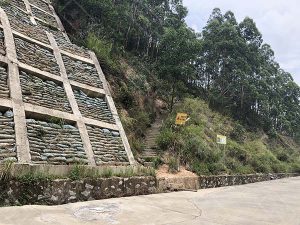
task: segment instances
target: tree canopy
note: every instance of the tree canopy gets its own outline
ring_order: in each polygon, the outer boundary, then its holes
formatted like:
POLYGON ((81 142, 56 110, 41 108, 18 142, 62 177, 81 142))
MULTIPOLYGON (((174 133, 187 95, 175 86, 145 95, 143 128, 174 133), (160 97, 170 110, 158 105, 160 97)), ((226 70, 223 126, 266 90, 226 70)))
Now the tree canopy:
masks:
POLYGON ((151 65, 151 69, 161 84, 161 93, 167 99, 171 110, 175 101, 183 95, 192 95, 206 100, 212 108, 216 109, 237 119, 252 128, 260 128, 271 134, 278 132, 291 136, 300 136, 300 88, 293 80, 292 75, 283 70, 275 60, 274 52, 269 44, 264 43, 263 38, 254 21, 247 17, 241 22, 237 21, 233 12, 229 11, 223 14, 219 8, 214 9, 206 25, 200 35, 188 27, 185 21, 188 11, 183 5, 181 0, 78 0, 74 1, 64 0, 57 0, 58 11, 66 26, 79 43, 86 45, 91 42, 90 38, 109 41, 109 51, 120 55, 124 52, 129 52, 139 57, 151 65))

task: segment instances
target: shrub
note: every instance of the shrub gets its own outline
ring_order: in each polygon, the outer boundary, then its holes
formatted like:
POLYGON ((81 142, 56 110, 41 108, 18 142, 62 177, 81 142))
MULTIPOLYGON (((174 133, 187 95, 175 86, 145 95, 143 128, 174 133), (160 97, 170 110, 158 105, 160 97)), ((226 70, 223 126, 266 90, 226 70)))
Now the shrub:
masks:
POLYGON ((86 174, 85 167, 81 165, 76 165, 74 166, 73 166, 69 174, 69 178, 72 180, 77 180, 83 177, 85 177, 85 172, 86 174))
POLYGON ((277 173, 286 173, 288 170, 288 168, 284 163, 279 162, 271 164, 272 172, 277 173))
POLYGON ((173 145, 176 138, 176 134, 170 129, 163 129, 160 133, 156 140, 157 144, 160 149, 165 151, 169 149, 173 145))
POLYGON ((215 163, 212 163, 208 164, 208 170, 209 170, 211 174, 217 175, 223 173, 225 173, 227 171, 225 165, 223 163, 219 162, 215 163))
POLYGON ((120 67, 117 63, 116 65, 116 60, 114 60, 112 53, 112 49, 113 45, 112 43, 102 38, 97 36, 93 33, 89 33, 87 38, 87 42, 86 44, 88 48, 94 51, 97 56, 101 61, 102 65, 105 64, 104 66, 116 73, 120 73, 120 67))
POLYGON ((179 167, 178 160, 176 157, 170 157, 168 161, 168 167, 169 167, 168 171, 172 173, 174 173, 178 172, 179 167))
POLYGON ((195 161, 193 162, 191 167, 193 172, 194 172, 198 175, 209 175, 211 174, 208 168, 207 164, 201 162, 195 161))
POLYGON ((287 162, 290 161, 290 155, 289 157, 288 153, 284 152, 284 150, 279 152, 276 154, 277 159, 283 162, 287 162))
POLYGON ((234 142, 230 142, 229 141, 228 146, 227 154, 231 157, 235 158, 239 161, 245 164, 248 161, 249 157, 249 153, 240 145, 234 142))
POLYGON ((294 173, 299 173, 300 175, 300 162, 296 162, 298 163, 293 163, 290 165, 289 172, 294 173))
POLYGON ((239 142, 244 142, 246 138, 246 130, 243 126, 238 123, 235 123, 235 125, 230 135, 231 138, 239 142))
POLYGON ((272 166, 275 162, 276 164, 276 159, 272 154, 268 153, 265 153, 261 154, 253 155, 250 161, 251 164, 253 168, 256 172, 263 173, 268 173, 273 172, 272 166))
POLYGON ((120 88, 118 92, 117 98, 117 102, 120 102, 126 109, 130 109, 135 106, 135 100, 133 94, 133 93, 124 83, 120 88))
POLYGON ((156 169, 160 168, 158 167, 163 164, 163 160, 159 157, 154 157, 156 158, 152 159, 152 163, 154 168, 156 169))
POLYGON ((241 163, 234 158, 229 158, 231 157, 227 158, 226 157, 226 161, 225 163, 227 168, 233 172, 238 170, 239 168, 240 166, 241 168, 241 163))

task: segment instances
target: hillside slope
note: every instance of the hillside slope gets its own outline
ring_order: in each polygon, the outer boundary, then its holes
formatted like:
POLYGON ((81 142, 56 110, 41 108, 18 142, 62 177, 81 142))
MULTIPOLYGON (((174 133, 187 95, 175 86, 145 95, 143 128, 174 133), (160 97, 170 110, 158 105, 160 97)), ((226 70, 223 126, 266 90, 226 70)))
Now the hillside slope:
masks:
MULTIPOLYGON (((159 108, 171 112, 158 138, 160 149, 172 156, 168 163, 174 166, 178 159, 191 170, 201 174, 299 171, 300 163, 299 155, 300 147, 295 141, 300 139, 300 88, 293 80, 290 74, 281 69, 275 59, 272 47, 263 42, 262 35, 253 20, 247 17, 242 21, 238 22, 231 10, 223 14, 220 9, 214 9, 207 23, 201 33, 197 33, 187 26, 185 19, 188 12, 181 0, 145 1, 128 0, 118 1, 77 0, 76 1, 54 0, 56 8, 72 41, 93 50, 98 57, 108 81, 132 149, 137 158, 142 154, 148 130, 155 120, 159 108), (191 118, 186 127, 178 128, 173 127, 176 112, 188 112, 191 118), (216 145, 216 134, 226 135, 229 140, 226 148, 216 145)), ((160 163, 158 158, 155 163, 160 163)))
POLYGON ((273 172, 277 173, 282 172, 300 172, 300 146, 289 137, 278 135, 272 137, 267 135, 261 130, 248 130, 243 126, 230 118, 211 110, 204 101, 197 99, 191 99, 187 98, 181 103, 177 104, 174 111, 165 122, 158 140, 158 144, 163 153, 167 152, 173 156, 168 160, 172 165, 172 158, 180 158, 181 163, 186 165, 190 170, 195 172, 200 175, 205 174, 221 174, 254 173, 258 172, 265 173, 273 172), (190 119, 186 125, 180 127, 175 125, 176 112, 184 112, 188 113, 190 119), (217 134, 227 136, 227 145, 223 146, 216 144, 217 134))

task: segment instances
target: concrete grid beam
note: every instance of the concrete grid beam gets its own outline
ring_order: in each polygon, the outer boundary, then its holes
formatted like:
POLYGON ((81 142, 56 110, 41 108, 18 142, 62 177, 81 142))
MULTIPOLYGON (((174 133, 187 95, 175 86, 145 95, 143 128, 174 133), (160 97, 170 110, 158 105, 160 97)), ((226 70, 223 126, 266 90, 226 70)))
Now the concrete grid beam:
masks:
POLYGON ((120 135, 122 139, 125 150, 127 154, 128 159, 131 165, 135 165, 136 163, 128 140, 124 129, 119 116, 112 97, 109 89, 108 84, 105 77, 95 53, 91 52, 90 53, 91 57, 94 63, 101 81, 103 84, 104 90, 106 94, 106 101, 111 112, 119 129, 120 135))
POLYGON ((65 91, 73 112, 76 117, 78 117, 77 124, 81 137, 84 147, 89 163, 89 165, 94 166, 96 165, 95 158, 94 160, 94 155, 90 141, 87 129, 82 119, 82 116, 80 112, 73 92, 72 87, 69 81, 61 54, 56 42, 52 34, 47 32, 48 38, 53 49, 54 54, 60 69, 64 87, 65 91))
POLYGON ((30 163, 31 159, 29 146, 29 142, 27 137, 26 120, 24 104, 22 100, 22 95, 17 62, 18 62, 17 57, 13 34, 10 25, 10 23, 6 14, 2 8, 0 8, 0 15, 3 29, 4 33, 6 50, 8 62, 8 82, 10 91, 12 106, 14 114, 15 131, 18 162, 21 163, 30 163))

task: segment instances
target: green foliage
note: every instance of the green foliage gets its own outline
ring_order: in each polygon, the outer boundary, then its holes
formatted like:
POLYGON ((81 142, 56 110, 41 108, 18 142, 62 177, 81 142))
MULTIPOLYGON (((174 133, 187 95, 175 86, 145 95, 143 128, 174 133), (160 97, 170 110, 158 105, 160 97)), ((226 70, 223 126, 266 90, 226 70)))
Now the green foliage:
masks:
POLYGON ((78 180, 82 178, 87 176, 87 171, 85 166, 81 165, 76 165, 74 166, 73 166, 69 174, 69 178, 72 180, 78 180))
POLYGON ((65 125, 65 120, 61 118, 51 116, 49 119, 49 122, 52 123, 57 124, 62 127, 65 125))
POLYGON ((156 157, 152 159, 153 167, 153 168, 158 169, 160 165, 161 166, 163 164, 163 160, 159 157, 156 157))
POLYGON ((175 157, 170 157, 168 160, 168 171, 172 173, 174 173, 178 172, 179 164, 177 163, 179 163, 177 158, 175 157))
POLYGON ((135 100, 133 94, 133 92, 129 90, 128 86, 124 85, 122 85, 118 93, 117 100, 119 102, 123 105, 125 109, 129 109, 135 106, 135 100))
POLYGON ((3 166, 0 172, 0 182, 4 182, 10 179, 11 175, 11 171, 13 166, 13 161, 7 160, 9 161, 5 161, 3 166))
POLYGON ((58 178, 57 176, 53 176, 48 174, 45 174, 41 172, 34 173, 32 172, 28 172, 30 173, 22 174, 22 175, 17 177, 17 180, 23 183, 27 184, 31 184, 38 181, 39 182, 44 182, 56 179, 58 178))
POLYGON ((168 129, 163 129, 157 139, 157 141, 156 139, 159 149, 164 150, 169 150, 174 144, 175 138, 176 140, 176 135, 172 130, 168 129))
POLYGON ((294 163, 290 165, 290 167, 289 171, 293 173, 299 173, 300 175, 300 163, 298 162, 299 163, 294 163))
MULTIPOLYGON (((297 131, 300 121, 300 88, 293 80, 290 74, 282 70, 278 64, 274 59, 274 53, 269 45, 263 43, 262 35, 257 28, 255 22, 251 19, 247 17, 238 24, 232 12, 228 12, 223 15, 219 9, 215 9, 202 32, 202 48, 198 55, 196 62, 197 66, 197 85, 201 90, 201 94, 205 95, 212 107, 224 113, 232 115, 235 119, 239 119, 242 123, 254 128, 262 128, 268 133, 270 137, 276 138, 277 133, 283 133, 293 136, 297 131)), ((242 143, 244 135, 238 135, 244 133, 241 126, 237 126, 231 136, 242 143)))
POLYGON ((243 146, 235 142, 229 141, 227 149, 227 154, 228 156, 236 159, 240 162, 244 164, 246 164, 249 160, 250 156, 249 154, 243 146))
POLYGON ((99 59, 102 64, 112 72, 120 73, 120 67, 116 62, 112 54, 112 48, 113 44, 106 40, 105 40, 102 38, 97 36, 93 33, 89 33, 87 37, 86 45, 89 49, 93 50, 99 59))
POLYGON ((184 164, 188 164, 193 171, 200 175, 207 174, 236 174, 280 172, 289 172, 298 171, 297 163, 300 164, 300 153, 298 147, 292 148, 285 148, 281 146, 272 139, 267 137, 263 132, 254 133, 246 130, 242 125, 227 118, 219 114, 213 113, 203 101, 195 99, 186 99, 175 107, 175 112, 168 117, 157 140, 160 148, 164 151, 170 151, 175 155, 180 157, 180 162, 184 164), (188 112, 190 119, 186 125, 181 127, 174 126, 175 116, 177 112, 188 112), (228 139, 226 147, 216 145, 216 139, 217 134, 222 134, 227 135, 228 139), (267 138, 268 142, 262 138, 267 138))
POLYGON ((246 137, 246 129, 241 125, 242 124, 236 123, 230 135, 231 138, 239 142, 244 142, 246 137))

